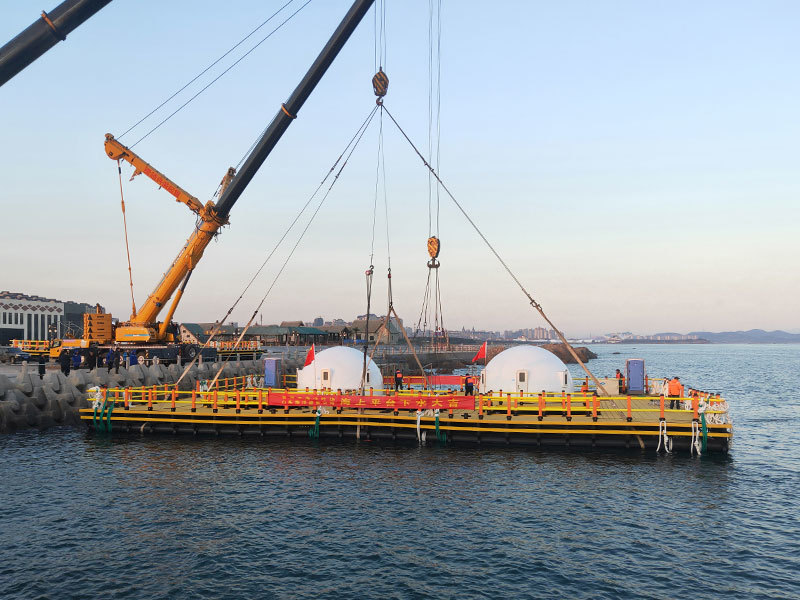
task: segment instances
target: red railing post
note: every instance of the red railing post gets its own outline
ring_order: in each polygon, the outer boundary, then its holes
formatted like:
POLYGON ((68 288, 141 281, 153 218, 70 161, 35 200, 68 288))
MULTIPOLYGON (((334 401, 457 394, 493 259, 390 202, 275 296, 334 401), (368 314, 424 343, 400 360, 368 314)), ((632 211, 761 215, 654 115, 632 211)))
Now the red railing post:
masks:
POLYGON ((661 393, 659 402, 660 414, 660 419, 663 420, 665 419, 665 404, 664 395, 662 394, 661 393))
POLYGON ((592 405, 592 417, 593 421, 597 422, 597 412, 598 402, 597 398, 593 398, 592 405))
POLYGON ((479 419, 483 419, 484 417, 484 400, 483 396, 480 396, 479 401, 479 419))
POLYGON ((155 390, 150 390, 148 394, 148 401, 147 410, 152 412, 153 408, 153 396, 155 392, 155 390))
POLYGON ((175 412, 176 408, 176 390, 173 389, 171 395, 171 412, 175 412))
POLYGON ((545 405, 544 393, 543 392, 539 394, 538 411, 538 420, 541 421, 543 420, 545 405))
POLYGON ((235 410, 237 414, 241 413, 241 406, 240 401, 241 403, 241 398, 240 391, 237 390, 235 394, 235 398, 236 408, 235 410))
POLYGON ((213 405, 212 412, 217 414, 218 410, 218 390, 216 389, 214 390, 213 401, 213 405))
POLYGON ((259 389, 258 394, 258 413, 261 414, 263 413, 263 390, 259 389))
POLYGON ((571 421, 572 419, 571 394, 566 394, 566 412, 567 410, 566 419, 567 421, 571 421))
POLYGON ((699 400, 696 395, 692 399, 693 420, 699 420, 699 400))
POLYGON ((628 422, 632 422, 632 407, 631 398, 629 394, 627 397, 627 416, 626 418, 628 422))
POLYGON ((506 403, 507 413, 506 417, 509 421, 512 417, 511 410, 511 406, 512 398, 511 393, 508 393, 506 399, 506 403))
POLYGON ((197 390, 193 390, 192 393, 191 403, 191 407, 190 411, 194 413, 195 411, 196 413, 196 404, 197 390))

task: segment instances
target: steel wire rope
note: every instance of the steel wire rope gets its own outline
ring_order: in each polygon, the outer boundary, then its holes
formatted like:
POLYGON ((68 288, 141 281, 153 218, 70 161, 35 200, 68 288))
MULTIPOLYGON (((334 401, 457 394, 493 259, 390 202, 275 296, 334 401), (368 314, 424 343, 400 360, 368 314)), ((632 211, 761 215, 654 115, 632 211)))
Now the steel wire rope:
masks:
POLYGON ((572 356, 585 372, 594 382, 597 387, 606 395, 608 394, 601 382, 595 377, 576 353, 563 334, 547 316, 541 306, 527 290, 473 220, 444 183, 434 168, 427 162, 422 154, 385 105, 381 105, 381 109, 386 113, 423 163, 431 172, 441 187, 500 263, 504 269, 528 299, 530 304, 553 329, 572 356))
POLYGON ((289 0, 269 17, 238 42, 215 60, 188 82, 167 98, 119 136, 120 139, 126 135, 164 106, 193 83, 212 68, 233 51, 269 22, 295 0, 289 0))
MULTIPOLYGON (((372 110, 368 118, 356 133, 355 140, 352 144, 343 163, 334 176, 328 188, 312 214, 270 285, 234 344, 234 350, 237 348, 258 314, 265 301, 269 296, 306 234, 340 176, 369 126, 377 110, 377 105, 372 110)), ((209 386, 214 385, 225 366, 230 360, 233 352, 226 357, 209 386)))
POLYGON ((307 0, 303 4, 256 44, 240 57, 180 106, 130 146, 132 148, 152 134, 205 91, 236 66, 263 43, 279 30, 308 5, 313 0, 307 0))
POLYGON ((123 217, 124 233, 128 266, 129 274, 130 291, 132 302, 132 317, 137 314, 134 296, 134 292, 132 278, 132 270, 128 238, 126 214, 123 190, 123 185, 121 173, 121 164, 119 158, 117 161, 118 166, 119 184, 121 199, 121 208, 123 217))
MULTIPOLYGON (((375 106, 371 110, 367 117, 361 124, 354 135, 350 139, 345 147, 311 195, 264 260, 224 316, 220 319, 207 340, 203 344, 201 351, 206 348, 219 332, 227 319, 259 276, 280 246, 299 220, 325 183, 333 173, 337 166, 361 132, 367 128, 379 106, 375 106)), ((191 367, 197 360, 200 354, 199 352, 186 367, 175 385, 181 381, 191 367)))

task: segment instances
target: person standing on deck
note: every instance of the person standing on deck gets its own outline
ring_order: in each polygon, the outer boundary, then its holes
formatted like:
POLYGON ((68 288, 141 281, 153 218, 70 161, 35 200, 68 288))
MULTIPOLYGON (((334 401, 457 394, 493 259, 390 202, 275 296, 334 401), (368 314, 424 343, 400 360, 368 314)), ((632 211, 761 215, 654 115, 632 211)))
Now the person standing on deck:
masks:
POLYGON ((683 386, 680 382, 679 377, 676 376, 668 382, 668 396, 670 399, 670 409, 676 408, 680 408, 681 404, 680 398, 683 396, 683 386))
POLYGON ((76 348, 73 353, 72 358, 72 369, 74 370, 78 370, 80 366, 81 362, 81 356, 80 351, 76 348))
POLYGON ((403 379, 403 375, 402 371, 398 368, 395 372, 394 380, 395 388, 395 392, 402 389, 403 379))
POLYGON ((106 361, 107 371, 109 374, 112 368, 113 368, 114 362, 115 350, 110 347, 106 355, 106 361))
POLYGON ((115 374, 119 374, 120 360, 120 352, 118 348, 114 349, 113 363, 115 374))
POLYGON ((625 377, 624 377, 619 369, 616 369, 616 373, 615 375, 616 377, 619 381, 619 393, 622 394, 626 392, 625 377))
POLYGON ((474 396, 474 381, 472 375, 468 375, 465 377, 464 384, 465 396, 474 396))

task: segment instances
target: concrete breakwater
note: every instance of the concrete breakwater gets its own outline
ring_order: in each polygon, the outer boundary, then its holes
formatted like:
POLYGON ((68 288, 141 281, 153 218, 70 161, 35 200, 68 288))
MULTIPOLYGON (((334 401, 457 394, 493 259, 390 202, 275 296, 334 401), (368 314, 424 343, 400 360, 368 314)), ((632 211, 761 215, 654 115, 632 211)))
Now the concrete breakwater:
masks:
MULTIPOLYGON (((82 427, 78 414, 79 409, 88 407, 91 401, 89 389, 102 384, 122 388, 169 384, 177 381, 184 369, 177 365, 166 366, 157 364, 146 367, 135 365, 128 368, 120 367, 119 372, 108 372, 106 368, 72 371, 67 378, 60 372, 50 372, 40 380, 36 366, 25 366, 14 379, 0 374, 0 434, 28 428, 46 429, 55 426, 71 426, 82 427)), ((222 365, 216 362, 193 366, 179 385, 180 390, 192 390, 198 380, 211 379, 222 365)), ((263 368, 261 361, 228 362, 223 368, 220 378, 231 378, 237 376, 262 374, 263 368)))

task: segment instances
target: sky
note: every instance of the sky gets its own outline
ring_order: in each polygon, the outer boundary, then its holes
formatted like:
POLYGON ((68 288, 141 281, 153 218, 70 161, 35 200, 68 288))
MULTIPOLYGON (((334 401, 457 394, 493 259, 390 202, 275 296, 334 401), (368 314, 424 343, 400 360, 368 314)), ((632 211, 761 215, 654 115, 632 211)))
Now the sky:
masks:
MULTIPOLYGON (((800 237, 799 110, 800 4, 792 1, 640 2, 636 1, 484 2, 441 1, 440 170, 443 181, 555 324, 572 337, 626 330, 638 333, 800 328, 800 237)), ((117 168, 103 153, 104 133, 120 135, 252 30, 287 1, 116 0, 0 89, 0 201, 3 229, 0 289, 101 304, 124 321, 131 307, 117 168)), ((374 104, 375 30, 370 11, 231 212, 230 226, 209 246, 188 287, 175 320, 212 321, 222 317, 319 184, 374 104)), ((312 0, 298 15, 135 149, 142 157, 204 202, 210 200, 227 168, 237 164, 301 78, 351 3, 346 0, 312 0)), ((380 119, 376 117, 260 311, 263 324, 316 317, 351 319, 366 311, 365 270, 369 265, 380 119)), ((386 272, 391 257, 394 307, 409 326, 419 319, 427 275, 428 177, 422 164, 386 116, 383 121, 388 246, 383 194, 377 204, 372 313, 386 313, 386 272)), ((439 196, 440 277, 445 326, 501 330, 545 325, 450 200, 439 196)), ((428 151, 429 63, 429 1, 386 1, 385 69, 390 81, 385 104, 418 147, 428 151)), ((193 214, 143 175, 128 183, 131 167, 124 167, 124 188, 136 303, 141 306, 194 228, 193 214)), ((306 222, 303 217, 234 311, 232 319, 245 323, 266 292, 306 222)), ((121 141, 131 145, 269 31, 271 23, 121 141)), ((0 41, 9 40, 37 18, 40 7, 24 0, 0 0, 0 41)), ((282 15, 303 5, 297 0, 282 15)))

